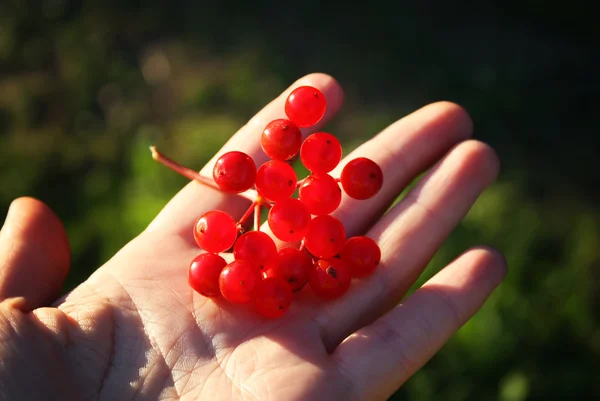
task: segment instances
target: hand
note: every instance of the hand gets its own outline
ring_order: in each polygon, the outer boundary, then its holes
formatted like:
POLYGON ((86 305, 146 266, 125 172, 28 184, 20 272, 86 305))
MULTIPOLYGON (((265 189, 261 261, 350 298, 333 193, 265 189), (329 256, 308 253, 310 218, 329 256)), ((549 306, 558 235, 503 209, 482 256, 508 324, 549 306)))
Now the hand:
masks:
MULTIPOLYGON (((371 157, 382 167, 385 179, 381 193, 365 202, 345 199, 334 215, 343 221, 349 236, 365 234, 377 240, 382 251, 382 262, 373 276, 354 283, 346 295, 334 302, 321 302, 307 289, 295 295, 292 307, 281 320, 264 320, 246 307, 208 299, 193 292, 187 282, 187 265, 199 252, 192 237, 192 223, 203 212, 219 208, 239 218, 249 202, 192 181, 171 200, 149 227, 71 293, 56 300, 69 266, 69 247, 61 223, 45 205, 25 197, 13 202, 0 238, 0 399, 43 400, 296 400, 385 400, 434 354, 456 330, 473 315, 506 274, 505 259, 496 251, 483 247, 468 250, 397 306, 444 240, 480 194, 497 176, 499 165, 494 151, 486 145, 469 139, 473 125, 464 110, 454 104, 443 102, 429 105, 396 122, 350 155, 371 157), (421 172, 438 162, 401 202, 383 214, 402 190, 421 172)), ((245 125, 222 149, 248 152, 259 164, 266 159, 260 150, 259 135, 268 121, 283 116, 283 104, 289 89, 245 125)), ((314 73, 295 83, 316 86, 326 95, 328 108, 323 124, 340 109, 344 96, 337 82, 329 76, 314 73)), ((203 171, 209 175, 213 160, 203 171)))

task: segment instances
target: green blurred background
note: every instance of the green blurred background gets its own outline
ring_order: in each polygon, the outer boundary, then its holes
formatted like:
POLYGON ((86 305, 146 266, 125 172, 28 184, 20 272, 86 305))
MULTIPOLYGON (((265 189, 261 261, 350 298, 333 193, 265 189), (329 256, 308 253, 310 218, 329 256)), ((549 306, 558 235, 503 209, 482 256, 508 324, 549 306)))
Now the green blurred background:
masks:
POLYGON ((598 147, 598 49, 594 39, 600 30, 588 11, 576 2, 492 1, 475 7, 430 0, 416 5, 389 4, 382 8, 327 5, 315 0, 290 5, 264 1, 217 2, 149 0, 143 1, 1 0, 0 5, 0 216, 4 217, 11 200, 22 195, 36 196, 49 204, 65 222, 73 248, 73 268, 65 289, 75 286, 141 230, 186 180, 151 161, 148 145, 153 144, 185 164, 199 169, 239 126, 300 75, 317 70, 337 77, 347 91, 347 105, 328 129, 341 138, 347 152, 400 117, 434 100, 454 100, 468 109, 475 121, 476 137, 495 146, 504 165, 501 177, 481 198, 428 267, 423 280, 468 247, 480 243, 496 246, 506 254, 510 272, 506 281, 484 307, 423 370, 416 374, 392 399, 417 400, 580 400, 600 397, 600 291, 600 231, 598 147))

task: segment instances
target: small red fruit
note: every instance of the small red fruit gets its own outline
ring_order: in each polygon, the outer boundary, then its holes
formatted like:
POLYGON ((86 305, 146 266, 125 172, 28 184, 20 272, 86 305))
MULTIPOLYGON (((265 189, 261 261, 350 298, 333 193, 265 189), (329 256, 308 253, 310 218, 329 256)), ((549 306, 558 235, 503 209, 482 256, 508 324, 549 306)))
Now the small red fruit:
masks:
POLYGON ((193 233, 195 241, 199 247, 209 252, 217 253, 224 252, 232 246, 237 236, 237 228, 236 223, 231 216, 224 212, 219 210, 213 210, 202 215, 195 223, 193 233))
POLYGON ((341 202, 342 192, 336 180, 327 174, 312 174, 303 181, 299 189, 299 199, 304 203, 311 214, 316 215, 326 215, 331 213, 337 209, 341 202))
POLYGON ((367 158, 361 157, 349 162, 343 169, 341 175, 341 183, 344 190, 349 196, 355 199, 362 200, 369 199, 379 192, 383 184, 383 173, 379 165, 367 158))
POLYGON ((295 191, 297 183, 297 177, 295 171, 288 163, 277 160, 272 160, 263 164, 258 170, 256 177, 256 189, 261 196, 270 201, 275 202, 282 200, 286 198, 290 198, 295 191))
POLYGON ((373 239, 363 236, 359 236, 357 237, 353 237, 347 240, 340 253, 340 259, 347 263, 351 271, 352 277, 358 278, 368 276, 376 269, 380 262, 381 258, 381 252, 379 247, 373 239))
POLYGON ((309 127, 318 123, 324 115, 326 110, 326 100, 322 93, 316 88, 309 86, 302 86, 293 90, 286 100, 285 107, 285 112, 289 119, 300 127, 309 127))
POLYGON ((254 299, 255 309, 262 315, 269 318, 279 318, 289 309, 292 299, 292 291, 290 286, 280 277, 268 277, 258 283, 254 299))
POLYGON ((342 155, 342 148, 338 139, 334 136, 328 133, 322 132, 317 132, 307 137, 300 149, 300 157, 303 164, 307 169, 313 173, 327 173, 334 169, 340 162, 342 155))
POLYGON ((251 262, 260 268, 261 271, 266 269, 265 266, 277 255, 277 248, 272 238, 266 233, 259 231, 250 231, 240 236, 234 244, 233 253, 235 260, 245 260, 251 262))
POLYGON ((312 260, 308 254, 295 248, 282 248, 276 255, 267 266, 266 277, 279 277, 283 279, 289 284, 293 291, 298 291, 303 288, 307 281, 312 267, 312 260))
POLYGON ((222 271, 219 278, 219 287, 224 298, 233 303, 245 303, 250 301, 253 297, 257 287, 261 280, 261 276, 260 269, 250 262, 242 260, 237 260, 228 264, 222 271))
POLYGON ((333 257, 341 250, 346 240, 346 235, 345 230, 341 222, 333 216, 327 215, 314 217, 309 224, 306 232, 304 242, 306 247, 311 254, 319 258, 325 259, 333 257))
POLYGON ((302 142, 302 137, 300 129, 292 121, 285 119, 277 119, 270 122, 266 127, 261 136, 261 146, 266 155, 272 159, 284 161, 293 158, 299 150, 302 142))
POLYGON ((225 260, 217 254, 211 253, 202 253, 194 258, 189 266, 188 277, 188 282, 193 289, 202 295, 209 297, 217 297, 221 295, 219 287, 219 281, 220 273, 227 264, 225 260))
POLYGON ((288 198, 276 203, 269 212, 268 217, 269 226, 276 237, 281 240, 287 242, 299 241, 303 238, 311 218, 311 217, 305 205, 297 199, 293 198, 288 198))
POLYGON ((242 152, 236 151, 232 151, 224 154, 218 159, 213 169, 213 179, 220 189, 229 193, 240 193, 246 191, 254 185, 256 174, 256 166, 251 157, 242 152))
POLYGON ((335 258, 325 260, 321 259, 316 262, 314 268, 311 272, 309 279, 309 283, 315 294, 320 297, 326 299, 333 299, 338 298, 345 294, 350 287, 351 279, 350 271, 347 265, 342 260, 335 258))

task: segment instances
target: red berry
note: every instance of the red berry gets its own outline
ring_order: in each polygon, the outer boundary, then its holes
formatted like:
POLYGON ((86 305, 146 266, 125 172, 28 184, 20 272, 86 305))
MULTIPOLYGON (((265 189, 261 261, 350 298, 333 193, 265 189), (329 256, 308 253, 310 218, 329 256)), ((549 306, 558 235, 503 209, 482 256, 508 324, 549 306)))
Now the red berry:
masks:
POLYGON ((325 113, 326 107, 326 100, 322 93, 316 88, 308 86, 302 86, 293 90, 286 100, 285 107, 285 112, 290 120, 300 127, 309 127, 318 123, 325 113))
POLYGON ((272 238, 264 232, 258 231, 250 231, 240 236, 234 245, 233 252, 234 258, 237 260, 245 260, 251 262, 257 266, 262 270, 265 270, 265 266, 274 258, 277 253, 277 248, 272 238))
POLYGON ((383 184, 383 173, 380 167, 373 161, 364 157, 360 157, 349 162, 343 169, 341 175, 341 183, 344 190, 351 198, 362 200, 369 199, 379 192, 383 184))
POLYGON ((237 228, 236 223, 231 216, 224 212, 219 210, 213 210, 202 215, 195 223, 193 232, 194 238, 199 247, 209 252, 217 253, 224 252, 232 246, 237 236, 237 228))
POLYGON ((368 276, 376 269, 380 262, 381 258, 381 252, 379 247, 373 239, 363 236, 349 238, 344 245, 340 253, 340 259, 347 263, 351 271, 352 277, 358 278, 368 276))
POLYGON ((314 217, 309 224, 305 236, 305 245, 309 252, 315 256, 324 259, 333 257, 340 252, 346 240, 346 235, 345 230, 341 222, 333 216, 326 215, 314 217))
POLYGON ((253 297, 257 287, 261 280, 261 275, 260 270, 257 266, 250 262, 242 260, 235 260, 227 265, 222 271, 219 278, 219 287, 224 298, 233 303, 245 303, 250 301, 253 297))
POLYGON ((295 191, 297 183, 297 178, 294 169, 288 164, 282 161, 272 160, 263 164, 258 170, 256 177, 256 189, 261 196, 270 201, 276 202, 290 197, 295 191))
POLYGON ((322 132, 311 134, 303 143, 300 150, 300 157, 303 164, 307 169, 313 173, 327 173, 334 169, 340 162, 342 155, 342 148, 338 139, 334 136, 328 133, 322 132))
POLYGON ((280 277, 268 277, 258 283, 254 299, 254 303, 257 311, 262 315, 269 318, 279 318, 289 309, 292 299, 292 291, 290 286, 280 277))
POLYGON ((300 129, 292 121, 285 119, 277 119, 270 122, 266 127, 261 136, 261 146, 266 155, 272 159, 284 161, 293 158, 299 150, 302 142, 302 137, 300 129))
POLYGON ((306 205, 309 212, 314 215, 327 215, 337 209, 341 202, 342 192, 336 180, 327 174, 313 174, 305 179, 299 189, 299 199, 306 205))
POLYGON ((321 298, 330 299, 338 298, 345 294, 350 287, 351 279, 350 271, 347 265, 340 259, 334 258, 325 260, 321 259, 316 262, 309 278, 309 283, 315 294, 321 298))
POLYGON ((280 250, 267 266, 268 269, 266 273, 266 277, 279 277, 283 279, 289 284, 293 291, 298 291, 307 283, 312 266, 312 261, 309 255, 304 252, 294 248, 285 248, 280 250))
POLYGON ((219 287, 219 277, 221 272, 227 263, 223 258, 216 254, 212 253, 202 253, 194 258, 189 266, 188 277, 188 282, 193 289, 199 293, 207 297, 217 297, 221 295, 219 287))
POLYGON ((251 157, 242 152, 236 151, 232 151, 224 154, 218 159, 213 169, 213 179, 221 190, 230 193, 240 193, 245 191, 254 185, 256 174, 256 166, 251 157))
POLYGON ((276 203, 269 212, 268 217, 268 223, 274 235, 279 239, 283 241, 290 242, 301 240, 305 233, 311 218, 311 217, 305 205, 297 199, 293 198, 288 198, 276 203))

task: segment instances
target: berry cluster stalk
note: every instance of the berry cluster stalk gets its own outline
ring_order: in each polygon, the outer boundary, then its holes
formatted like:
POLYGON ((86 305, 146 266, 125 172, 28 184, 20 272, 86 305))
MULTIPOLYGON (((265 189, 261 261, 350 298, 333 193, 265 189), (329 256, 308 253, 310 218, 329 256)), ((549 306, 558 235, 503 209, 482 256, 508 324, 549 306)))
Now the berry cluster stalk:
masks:
MULTIPOLYGON (((180 164, 164 155, 154 146, 150 146, 150 150, 152 154, 153 159, 185 177, 191 180, 197 181, 216 190, 221 190, 212 179, 202 175, 198 172, 180 164)), ((239 194, 237 194, 253 202, 258 198, 258 193, 253 189, 249 189, 239 194)))

